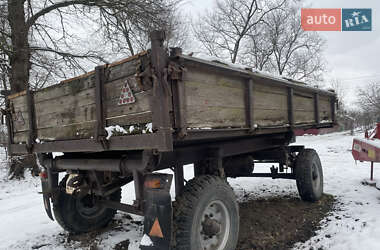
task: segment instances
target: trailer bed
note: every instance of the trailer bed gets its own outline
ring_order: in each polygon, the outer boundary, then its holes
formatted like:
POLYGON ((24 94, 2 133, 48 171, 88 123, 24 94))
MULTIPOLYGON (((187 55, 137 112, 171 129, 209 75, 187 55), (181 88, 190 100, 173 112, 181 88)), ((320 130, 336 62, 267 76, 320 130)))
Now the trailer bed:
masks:
POLYGON ((194 143, 204 140, 224 139, 234 137, 262 135, 290 131, 295 128, 312 128, 331 127, 335 122, 335 108, 336 98, 334 93, 311 87, 305 84, 271 76, 248 69, 237 68, 220 62, 203 60, 198 58, 183 55, 179 49, 173 49, 170 56, 153 49, 113 64, 98 67, 94 71, 35 92, 27 91, 8 96, 8 110, 11 152, 15 153, 38 152, 92 152, 112 150, 127 150, 156 149, 160 151, 171 151, 175 145, 185 142, 194 143), (127 104, 120 103, 120 98, 126 85, 132 90, 135 102, 127 104), (112 138, 107 138, 106 129, 118 125, 125 131, 114 132, 112 138))

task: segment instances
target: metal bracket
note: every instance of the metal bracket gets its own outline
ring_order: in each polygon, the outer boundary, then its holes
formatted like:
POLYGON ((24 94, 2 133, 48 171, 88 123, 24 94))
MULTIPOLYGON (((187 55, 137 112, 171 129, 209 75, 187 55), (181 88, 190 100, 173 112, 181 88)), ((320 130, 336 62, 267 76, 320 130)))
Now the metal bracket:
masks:
MULTIPOLYGON (((184 84, 182 80, 184 74, 186 70, 179 59, 173 59, 177 61, 170 61, 168 67, 168 72, 170 79, 172 83, 172 88, 175 95, 173 95, 173 104, 174 118, 175 128, 177 132, 178 138, 182 139, 187 135, 186 126, 186 99, 185 88, 184 84)), ((182 54, 182 50, 178 48, 172 48, 171 53, 171 57, 177 58, 178 56, 182 54)))
POLYGON ((104 110, 104 103, 103 103, 105 95, 104 85, 106 81, 106 66, 97 66, 95 69, 95 94, 96 114, 97 122, 95 138, 102 146, 106 151, 109 147, 109 143, 107 139, 106 141, 106 133, 105 129, 106 125, 106 120, 104 110))
POLYGON ((172 125, 170 113, 171 105, 171 89, 169 88, 169 84, 167 80, 168 74, 167 66, 168 62, 168 57, 164 45, 165 33, 162 31, 153 31, 151 34, 151 42, 152 46, 151 57, 151 64, 154 72, 153 77, 153 92, 151 104, 153 129, 158 131, 154 132, 161 136, 160 144, 157 148, 159 152, 173 151, 173 146, 172 125))
POLYGON ((27 147, 28 153, 32 153, 33 151, 33 146, 37 137, 36 126, 35 110, 34 101, 34 92, 32 91, 28 88, 26 91, 27 105, 28 116, 29 126, 29 137, 27 143, 27 147))

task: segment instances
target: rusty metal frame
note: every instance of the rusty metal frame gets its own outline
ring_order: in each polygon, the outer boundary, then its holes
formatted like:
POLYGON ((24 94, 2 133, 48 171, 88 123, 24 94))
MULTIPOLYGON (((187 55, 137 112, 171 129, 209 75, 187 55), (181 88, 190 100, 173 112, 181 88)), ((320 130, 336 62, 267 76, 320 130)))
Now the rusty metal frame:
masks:
POLYGON ((29 134, 27 144, 27 152, 32 154, 33 150, 33 146, 37 137, 36 124, 35 108, 34 99, 34 92, 28 87, 26 91, 27 108, 29 125, 29 134))
POLYGON ((175 190, 176 196, 179 196, 182 192, 184 188, 184 169, 183 165, 179 164, 177 164, 174 166, 174 170, 175 186, 175 190))
POLYGON ((293 103, 294 89, 292 87, 288 87, 288 95, 287 99, 288 109, 288 119, 290 127, 294 127, 294 107, 293 103))
POLYGON ((122 203, 110 201, 111 200, 99 200, 98 203, 108 208, 119 210, 124 212, 138 215, 143 216, 144 214, 144 212, 136 206, 134 205, 130 205, 122 203))
POLYGON ((168 168, 170 166, 184 165, 198 162, 210 157, 214 157, 216 151, 219 152, 219 158, 251 153, 262 150, 274 148, 286 145, 292 140, 291 131, 282 133, 257 136, 243 137, 238 139, 221 141, 211 141, 202 143, 177 146, 173 152, 163 152, 161 155, 160 161, 157 166, 157 170, 168 168))
POLYGON ((152 121, 153 127, 153 132, 157 134, 161 137, 157 150, 161 152, 169 151, 173 151, 173 145, 172 126, 170 114, 171 95, 171 90, 169 86, 167 70, 168 62, 168 56, 164 47, 165 33, 162 31, 153 31, 151 34, 151 64, 153 72, 153 94, 151 98, 152 121))
POLYGON ((5 112, 6 120, 6 124, 8 132, 8 154, 11 155, 13 154, 11 147, 11 146, 13 143, 14 133, 13 129, 12 116, 10 110, 10 101, 6 96, 5 101, 5 108, 6 108, 5 112))
MULTIPOLYGON (((111 137, 108 141, 109 144, 108 149, 103 148, 103 147, 100 143, 93 139, 67 140, 59 141, 45 142, 42 144, 34 144, 33 152, 39 153, 58 152, 99 152, 117 150, 137 150, 152 149, 159 148, 161 144, 161 140, 163 139, 161 134, 154 133, 152 134, 135 135, 125 136, 119 136, 111 137)), ((12 152, 17 153, 26 153, 27 149, 25 144, 11 144, 12 152)))
POLYGON ((184 83, 182 79, 185 73, 183 69, 183 63, 179 56, 182 54, 182 49, 178 48, 172 48, 170 52, 170 58, 171 60, 169 66, 170 76, 172 85, 173 99, 174 124, 175 129, 177 133, 179 139, 183 138, 187 135, 186 106, 186 96, 184 83))
POLYGON ((319 102, 320 104, 319 99, 319 93, 314 93, 314 112, 315 120, 316 124, 319 124, 320 122, 319 102))
POLYGON ((247 82, 246 84, 245 99, 246 121, 246 125, 249 129, 249 132, 253 132, 255 130, 254 117, 254 102, 253 91, 254 83, 252 78, 250 78, 247 82))
POLYGON ((334 97, 331 97, 330 101, 331 103, 331 112, 332 120, 335 125, 336 121, 336 96, 332 96, 334 97))
POLYGON ((98 142, 101 143, 102 147, 106 149, 109 147, 108 142, 106 139, 106 133, 105 129, 106 125, 106 119, 104 111, 104 100, 105 95, 104 91, 105 91, 104 85, 106 80, 105 72, 106 66, 97 66, 95 69, 95 96, 96 116, 96 120, 95 137, 98 142))

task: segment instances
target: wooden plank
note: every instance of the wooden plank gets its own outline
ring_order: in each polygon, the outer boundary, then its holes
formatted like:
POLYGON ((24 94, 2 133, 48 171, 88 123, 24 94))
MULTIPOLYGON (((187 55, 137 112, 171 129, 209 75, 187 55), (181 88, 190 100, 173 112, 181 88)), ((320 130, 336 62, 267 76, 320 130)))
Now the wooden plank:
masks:
POLYGON ((245 108, 244 99, 244 92, 242 84, 240 84, 240 88, 234 88, 223 86, 218 86, 215 84, 207 84, 196 82, 185 82, 185 87, 187 106, 191 106, 195 105, 208 107, 209 106, 227 106, 233 108, 245 108))
MULTIPOLYGON (((91 104, 79 107, 67 105, 64 106, 61 112, 49 113, 50 114, 36 113, 37 123, 37 128, 39 129, 52 127, 59 126, 63 126, 68 125, 72 123, 78 123, 92 121, 96 120, 95 108, 95 104, 91 104)), ((105 111, 107 119, 123 116, 130 115, 128 119, 118 119, 122 122, 118 125, 124 125, 135 124, 139 122, 138 114, 149 111, 149 98, 151 94, 149 90, 146 92, 141 92, 135 95, 136 99, 136 102, 131 104, 125 105, 117 105, 118 99, 109 100, 105 102, 106 109, 105 111)), ((19 125, 15 127, 17 132, 28 130, 27 124, 22 126, 19 125)), ((24 116, 28 113, 24 112, 22 113, 24 116)))
POLYGON ((259 127, 272 126, 284 125, 288 124, 288 113, 287 109, 281 109, 283 110, 277 109, 255 109, 254 113, 254 117, 255 125, 256 123, 259 127))
MULTIPOLYGON (((77 94, 78 92, 93 88, 95 87, 95 74, 91 74, 80 77, 67 80, 59 84, 53 85, 35 92, 35 102, 37 103, 65 96, 72 96, 77 94)), ((136 71, 136 67, 142 63, 138 60, 133 61, 128 61, 110 68, 107 80, 107 83, 114 84, 115 80, 119 82, 118 84, 124 84, 123 79, 135 75, 136 71)), ((20 93, 12 97, 12 102, 15 107, 25 106, 24 97, 24 93, 20 93)), ((134 91, 142 91, 139 89, 136 81, 133 81, 137 84, 132 84, 131 88, 134 91)))
MULTIPOLYGON (((190 77, 185 78, 188 80, 185 84, 186 88, 188 116, 187 117, 189 127, 242 127, 247 126, 245 119, 246 114, 241 111, 245 108, 245 88, 244 83, 245 79, 241 78, 233 78, 229 82, 230 78, 207 74, 200 72, 190 72, 190 77), (190 81, 196 79, 197 81, 190 81), (201 82, 203 78, 204 82, 201 82)), ((265 126, 283 124, 287 124, 287 95, 286 88, 276 87, 269 87, 255 82, 253 89, 254 122, 260 126, 265 126)))
MULTIPOLYGON (((71 123, 79 123, 81 122, 95 119, 95 115, 94 88, 81 91, 74 96, 70 95, 63 97, 36 103, 37 124, 38 128, 50 127, 54 125, 67 125, 71 123)), ((111 117, 147 111, 149 111, 149 99, 151 95, 151 91, 135 93, 136 102, 132 104, 118 106, 118 101, 120 96, 122 85, 124 85, 124 81, 117 81, 112 83, 114 83, 115 87, 110 84, 106 84, 106 96, 105 109, 106 117, 111 117)), ((26 107, 21 108, 15 108, 16 112, 21 111, 24 117, 26 117, 26 107)), ((20 126, 16 126, 17 131, 27 129, 27 126, 20 126)))
MULTIPOLYGON (((246 126, 245 115, 245 109, 241 108, 219 107, 210 107, 210 106, 206 109, 202 106, 188 106, 188 127, 197 128, 216 128, 229 127, 234 128, 239 127, 241 128, 246 126)), ((285 109, 281 110, 277 109, 254 109, 254 119, 255 123, 259 126, 264 126, 283 125, 287 124, 287 110, 285 109)))
POLYGON ((117 117, 107 118, 107 126, 118 125, 123 126, 130 125, 134 125, 144 123, 148 123, 152 122, 152 112, 150 111, 146 111, 148 112, 144 112, 138 113, 125 115, 117 117))
POLYGON ((320 96, 319 101, 319 112, 320 120, 323 121, 328 121, 328 120, 332 121, 331 111, 331 107, 330 98, 325 96, 320 96))
POLYGON ((216 74, 215 72, 211 72, 209 71, 196 68, 188 67, 187 70, 183 80, 185 82, 195 82, 202 83, 206 85, 210 85, 222 87, 238 88, 242 88, 242 80, 243 78, 232 76, 228 76, 220 74, 216 74))
MULTIPOLYGON (((79 139, 90 138, 94 136, 95 122, 91 121, 86 123, 73 124, 66 126, 55 127, 39 129, 37 131, 37 138, 43 141, 65 140, 70 139, 79 139)), ((14 136, 15 143, 24 142, 28 136, 28 132, 17 132, 14 136)))
POLYGON ((314 101, 313 96, 307 96, 298 94, 300 93, 295 92, 294 94, 293 103, 295 112, 302 111, 314 111, 314 101))
POLYGON ((287 96, 282 94, 265 92, 262 92, 260 88, 257 87, 254 91, 254 96, 253 94, 255 110, 256 109, 287 109, 287 96))
POLYGON ((287 96, 287 89, 286 87, 278 86, 267 85, 266 83, 258 81, 255 81, 254 89, 253 89, 255 93, 257 91, 263 93, 274 94, 287 96))
POLYGON ((240 78, 224 76, 210 73, 200 70, 189 69, 186 72, 184 79, 186 98, 186 119, 188 127, 207 127, 211 128, 220 127, 243 127, 246 125, 245 116, 245 102, 244 95, 245 85, 240 78))
POLYGON ((187 126, 193 128, 205 128, 228 127, 245 127, 245 109, 243 108, 220 107, 212 107, 208 106, 208 107, 192 105, 193 106, 187 106, 187 126))
POLYGON ((299 110, 294 113, 295 124, 303 124, 308 123, 313 124, 315 123, 314 116, 314 112, 312 111, 305 111, 299 110))

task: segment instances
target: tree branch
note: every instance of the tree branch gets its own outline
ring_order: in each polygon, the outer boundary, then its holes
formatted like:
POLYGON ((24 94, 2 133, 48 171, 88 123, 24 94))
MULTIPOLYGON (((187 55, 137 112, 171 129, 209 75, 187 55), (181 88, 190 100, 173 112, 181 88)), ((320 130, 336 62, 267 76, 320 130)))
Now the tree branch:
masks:
POLYGON ((97 5, 98 2, 102 2, 103 1, 95 0, 91 1, 87 0, 74 0, 70 1, 64 1, 53 4, 45 8, 44 8, 30 17, 27 21, 26 26, 27 24, 28 29, 30 29, 30 27, 34 25, 39 18, 57 9, 71 6, 76 5, 80 5, 93 6, 97 5))

